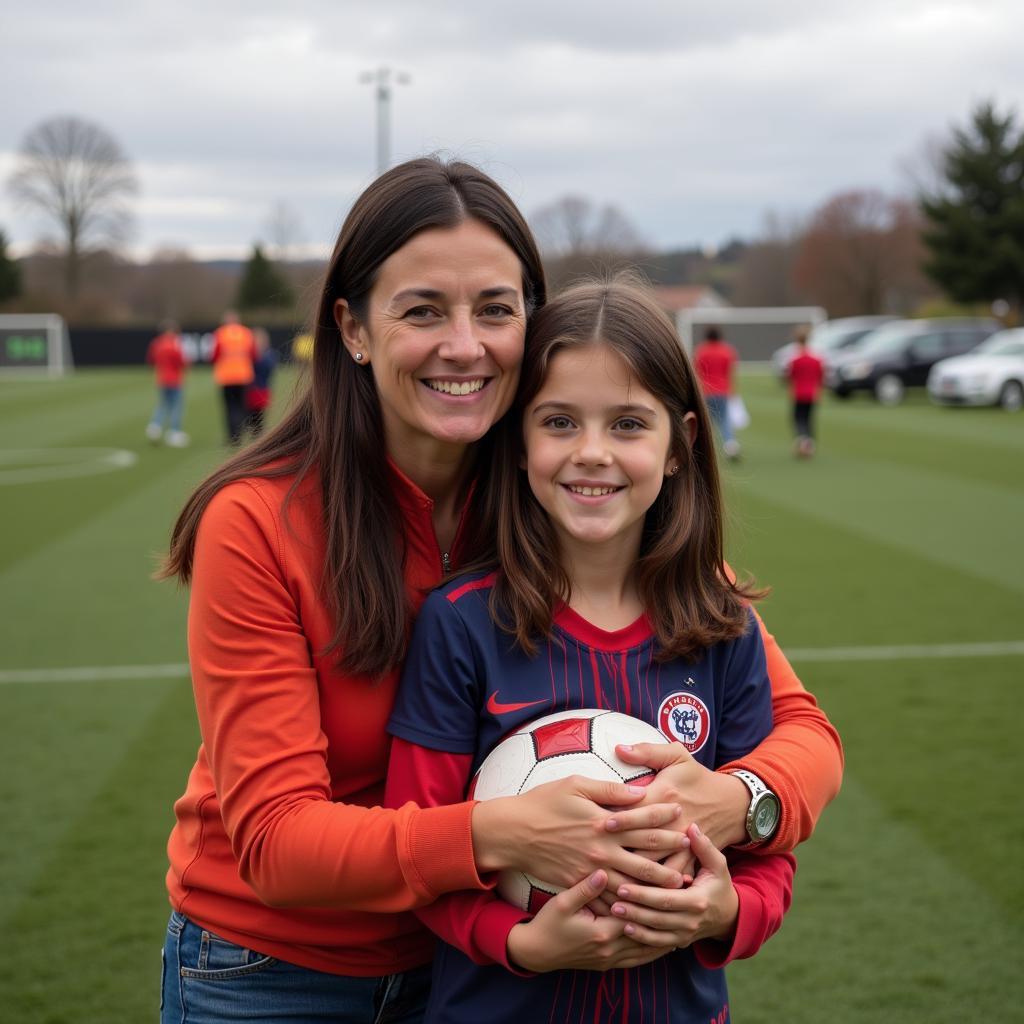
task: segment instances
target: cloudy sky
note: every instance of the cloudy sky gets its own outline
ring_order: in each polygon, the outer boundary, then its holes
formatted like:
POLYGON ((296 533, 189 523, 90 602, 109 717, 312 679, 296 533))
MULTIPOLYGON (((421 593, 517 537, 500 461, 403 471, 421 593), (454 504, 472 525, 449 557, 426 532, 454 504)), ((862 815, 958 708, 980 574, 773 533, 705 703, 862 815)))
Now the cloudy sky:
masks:
MULTIPOLYGON (((114 135, 135 165, 140 184, 134 242, 138 255, 169 245, 202 256, 244 253, 257 238, 267 238, 274 205, 284 203, 296 238, 311 252, 327 251, 350 203, 376 172, 375 92, 360 75, 384 65, 409 74, 411 82, 393 89, 391 150, 396 161, 436 149, 477 162, 505 185, 527 214, 567 193, 618 206, 656 247, 710 245, 760 232, 768 212, 798 217, 837 191, 863 186, 903 192, 929 138, 942 138, 983 98, 1024 113, 1024 4, 1019 0, 676 0, 534 0, 458 2, 454 0, 175 0, 38 0, 7 19, 0 37, 0 179, 7 182, 23 135, 40 120, 67 113, 97 122, 114 135)), ((16 207, 1 188, 0 225, 20 250, 47 233, 45 221, 16 207)))

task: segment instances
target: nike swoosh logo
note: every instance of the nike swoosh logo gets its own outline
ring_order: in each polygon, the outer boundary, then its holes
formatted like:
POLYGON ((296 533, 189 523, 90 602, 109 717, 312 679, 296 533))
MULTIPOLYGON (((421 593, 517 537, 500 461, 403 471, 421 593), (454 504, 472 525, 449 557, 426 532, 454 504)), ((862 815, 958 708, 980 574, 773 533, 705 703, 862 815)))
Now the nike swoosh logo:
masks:
POLYGON ((494 691, 489 697, 487 703, 487 709, 491 714, 498 715, 517 711, 540 704, 545 703, 545 700, 536 700, 531 702, 517 703, 498 703, 497 696, 498 691, 494 691))

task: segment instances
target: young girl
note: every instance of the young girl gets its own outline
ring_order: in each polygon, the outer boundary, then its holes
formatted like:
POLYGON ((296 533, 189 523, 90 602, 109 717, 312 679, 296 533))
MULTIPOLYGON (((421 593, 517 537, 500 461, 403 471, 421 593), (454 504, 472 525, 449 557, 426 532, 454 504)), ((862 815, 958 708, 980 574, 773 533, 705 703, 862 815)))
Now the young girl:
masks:
MULTIPOLYGON (((606 707, 647 720, 711 768, 747 754, 772 729, 770 690, 760 632, 747 602, 757 594, 732 580, 723 562, 721 501, 709 419, 692 369, 670 323, 641 288, 618 281, 574 287, 539 312, 529 327, 518 402, 505 421, 493 459, 505 495, 488 567, 453 580, 429 596, 414 629, 402 687, 388 728, 394 736, 387 802, 449 803, 461 800, 474 770, 502 736, 535 717, 570 708, 606 707)), ((601 870, 547 903, 533 918, 487 893, 450 894, 418 914, 441 937, 427 1021, 726 1021, 729 1016, 723 964, 752 954, 779 925, 790 898, 794 860, 788 855, 720 854, 692 824, 686 834, 700 868, 690 887, 666 891, 626 879, 601 895, 609 877, 601 870), (612 971, 573 970, 595 961, 595 950, 612 971)))

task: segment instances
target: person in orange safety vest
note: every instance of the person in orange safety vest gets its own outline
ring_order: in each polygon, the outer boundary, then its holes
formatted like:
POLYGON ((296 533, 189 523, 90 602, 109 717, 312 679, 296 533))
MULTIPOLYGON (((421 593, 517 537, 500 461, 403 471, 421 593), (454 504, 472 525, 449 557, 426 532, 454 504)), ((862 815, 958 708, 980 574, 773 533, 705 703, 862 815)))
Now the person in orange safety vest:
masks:
POLYGON ((228 310, 223 317, 221 326, 214 332, 214 346, 212 354, 214 380, 221 388, 225 409, 228 440, 231 445, 236 447, 240 444, 247 413, 245 402, 245 391, 254 379, 254 365, 257 355, 253 332, 240 323, 238 314, 228 310))

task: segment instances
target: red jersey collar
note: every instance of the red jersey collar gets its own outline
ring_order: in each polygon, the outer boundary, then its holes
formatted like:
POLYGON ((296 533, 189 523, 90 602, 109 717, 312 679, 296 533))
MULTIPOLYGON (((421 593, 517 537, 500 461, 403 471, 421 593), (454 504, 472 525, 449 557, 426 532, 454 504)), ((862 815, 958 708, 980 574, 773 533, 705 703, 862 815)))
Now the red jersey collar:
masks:
POLYGON ((654 631, 645 612, 632 623, 618 630, 606 631, 585 619, 565 603, 560 603, 555 609, 553 622, 572 637, 593 648, 604 651, 615 652, 638 646, 653 637, 654 631))

